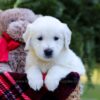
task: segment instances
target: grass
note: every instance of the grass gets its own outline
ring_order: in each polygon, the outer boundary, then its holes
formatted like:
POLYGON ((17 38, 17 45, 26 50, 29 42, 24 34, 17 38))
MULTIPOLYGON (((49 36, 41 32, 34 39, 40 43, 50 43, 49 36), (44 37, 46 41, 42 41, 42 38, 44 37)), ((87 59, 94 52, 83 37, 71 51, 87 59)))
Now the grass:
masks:
MULTIPOLYGON (((88 89, 87 89, 85 85, 84 92, 81 98, 83 98, 80 100, 100 100, 100 63, 99 66, 98 64, 94 70, 92 77, 92 81, 94 85, 95 86, 88 89)), ((86 76, 82 77, 82 79, 83 82, 84 84, 87 80, 86 76)))
POLYGON ((83 99, 81 100, 100 100, 100 85, 95 85, 94 88, 90 88, 89 90, 85 90, 85 91, 81 98, 83 99))

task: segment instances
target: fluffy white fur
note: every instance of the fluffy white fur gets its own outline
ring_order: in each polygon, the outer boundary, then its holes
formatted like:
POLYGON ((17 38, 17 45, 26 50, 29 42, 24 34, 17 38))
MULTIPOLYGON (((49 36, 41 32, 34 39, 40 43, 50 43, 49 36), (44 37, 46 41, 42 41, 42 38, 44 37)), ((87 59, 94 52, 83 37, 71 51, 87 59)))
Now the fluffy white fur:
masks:
POLYGON ((69 46, 71 38, 71 32, 67 25, 61 22, 57 19, 53 17, 47 16, 46 16, 38 18, 34 23, 28 25, 27 29, 23 36, 24 41, 26 42, 26 45, 25 49, 28 50, 26 61, 26 63, 25 72, 26 72, 30 87, 34 89, 34 90, 38 90, 45 84, 48 89, 48 90, 53 91, 58 87, 59 83, 59 81, 71 72, 77 72, 81 75, 85 73, 84 65, 83 64, 79 57, 69 48, 69 46), (53 51, 52 57, 48 58, 45 56, 44 51, 45 50, 49 48, 53 51), (47 75, 43 83, 42 73, 47 71, 47 75), (57 36, 58 40, 53 39, 57 36), (42 40, 39 40, 40 37, 42 37, 42 40))

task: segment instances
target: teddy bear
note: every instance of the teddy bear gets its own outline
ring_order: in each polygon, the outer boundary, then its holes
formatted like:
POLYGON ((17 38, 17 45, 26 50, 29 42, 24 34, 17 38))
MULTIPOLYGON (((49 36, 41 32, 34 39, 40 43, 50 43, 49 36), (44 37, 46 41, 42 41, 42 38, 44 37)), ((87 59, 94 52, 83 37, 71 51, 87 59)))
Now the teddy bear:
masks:
POLYGON ((1 33, 0 40, 0 72, 6 71, 13 72, 20 72, 18 73, 24 72, 24 68, 26 52, 25 53, 24 49, 25 44, 22 38, 22 34, 25 32, 26 28, 26 26, 30 23, 31 23, 41 15, 36 15, 34 12, 29 9, 23 8, 11 8, 13 9, 9 9, 4 11, 0 11, 0 35, 1 33))

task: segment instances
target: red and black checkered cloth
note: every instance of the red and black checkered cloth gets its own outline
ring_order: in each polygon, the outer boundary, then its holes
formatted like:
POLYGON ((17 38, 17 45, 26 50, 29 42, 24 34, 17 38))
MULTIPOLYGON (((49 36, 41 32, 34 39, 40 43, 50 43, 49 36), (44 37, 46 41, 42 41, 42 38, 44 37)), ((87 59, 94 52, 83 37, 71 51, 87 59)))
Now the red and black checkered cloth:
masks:
POLYGON ((62 79, 57 89, 53 92, 48 91, 45 87, 45 86, 39 91, 35 91, 29 87, 26 77, 26 74, 13 73, 5 72, 4 73, 0 73, 0 100, 65 100, 70 94, 71 93, 73 92, 76 87, 78 83, 80 78, 79 75, 79 74, 73 72, 68 75, 67 76, 66 78, 62 79))

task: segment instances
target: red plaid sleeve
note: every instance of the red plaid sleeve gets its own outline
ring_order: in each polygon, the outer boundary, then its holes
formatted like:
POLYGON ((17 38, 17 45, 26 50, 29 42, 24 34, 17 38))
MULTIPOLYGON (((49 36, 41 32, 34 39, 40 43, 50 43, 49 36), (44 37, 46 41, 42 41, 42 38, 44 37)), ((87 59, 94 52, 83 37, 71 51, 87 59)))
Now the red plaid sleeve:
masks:
POLYGON ((78 74, 73 72, 69 74, 66 78, 62 79, 57 89, 53 92, 48 91, 45 87, 45 86, 40 89, 42 90, 38 91, 35 91, 29 87, 26 76, 26 74, 13 73, 3 72, 5 73, 0 73, 0 100, 64 100, 73 92, 77 85, 79 81, 79 76, 78 74))
MULTIPOLYGON (((0 75, 0 99, 3 100, 31 100, 30 97, 24 92, 28 89, 26 88, 25 88, 22 86, 20 87, 22 81, 21 80, 20 81, 19 79, 17 84, 17 80, 14 79, 10 73, 6 72, 4 74, 0 75)), ((23 81, 24 83, 25 81, 26 80, 23 81)), ((25 84, 24 86, 26 87, 25 84)), ((16 77, 16 74, 15 75, 16 77)))

